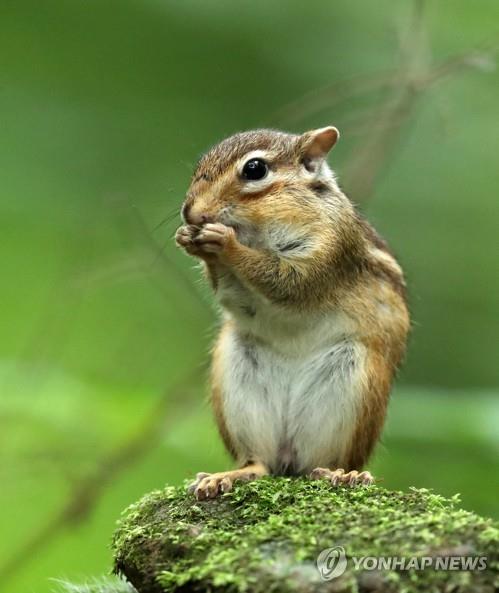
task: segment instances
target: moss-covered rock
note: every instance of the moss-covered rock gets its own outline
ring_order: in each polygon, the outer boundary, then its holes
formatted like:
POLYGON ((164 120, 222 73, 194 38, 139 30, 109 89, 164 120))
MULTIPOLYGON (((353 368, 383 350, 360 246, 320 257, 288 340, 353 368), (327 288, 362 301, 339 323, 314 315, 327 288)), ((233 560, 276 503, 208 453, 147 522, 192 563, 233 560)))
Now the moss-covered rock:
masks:
POLYGON ((255 482, 240 484, 217 500, 198 502, 183 488, 168 487, 151 493, 125 511, 114 538, 115 570, 132 582, 140 593, 201 591, 247 592, 319 592, 398 591, 493 592, 498 565, 499 531, 494 522, 458 508, 456 498, 449 500, 425 490, 412 490, 406 493, 390 491, 376 487, 334 489, 325 482, 304 479, 266 478, 255 482), (347 567, 343 574, 331 580, 323 580, 316 565, 317 557, 322 550, 342 545, 346 553, 347 567), (450 556, 487 557, 477 565, 485 570, 418 570, 423 556, 431 559, 425 562, 450 562, 450 556), (401 570, 399 566, 371 570, 374 559, 356 568, 354 558, 367 557, 415 558, 419 565, 409 570, 401 570))

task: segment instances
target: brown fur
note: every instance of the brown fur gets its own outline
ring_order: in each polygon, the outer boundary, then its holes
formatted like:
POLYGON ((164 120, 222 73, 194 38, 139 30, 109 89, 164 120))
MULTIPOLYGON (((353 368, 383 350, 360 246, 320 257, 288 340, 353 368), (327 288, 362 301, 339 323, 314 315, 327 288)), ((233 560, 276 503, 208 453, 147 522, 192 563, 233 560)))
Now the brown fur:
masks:
MULTIPOLYGON (((221 437, 227 450, 233 458, 236 458, 236 450, 230 436, 230 433, 227 427, 223 411, 222 390, 221 379, 222 375, 220 361, 222 354, 220 346, 220 338, 216 344, 213 352, 212 365, 212 382, 211 401, 215 419, 221 437)), ((228 324, 226 324, 221 333, 228 329, 228 324)))
POLYGON ((350 445, 348 457, 342 466, 348 471, 362 468, 370 456, 379 438, 384 422, 393 373, 386 361, 385 357, 379 352, 374 344, 365 341, 370 350, 362 409, 358 417, 357 425, 350 445))

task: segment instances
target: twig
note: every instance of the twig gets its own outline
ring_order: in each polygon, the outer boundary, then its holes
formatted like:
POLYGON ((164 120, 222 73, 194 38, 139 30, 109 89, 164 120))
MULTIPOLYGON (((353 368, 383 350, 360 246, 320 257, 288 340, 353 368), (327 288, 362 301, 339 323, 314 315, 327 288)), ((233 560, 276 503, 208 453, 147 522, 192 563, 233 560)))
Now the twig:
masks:
POLYGON ((425 0, 414 0, 412 18, 405 36, 401 38, 400 49, 401 64, 397 71, 337 82, 303 97, 291 103, 275 115, 278 119, 282 117, 289 122, 315 115, 338 104, 344 100, 361 98, 372 92, 389 92, 381 104, 366 117, 366 111, 362 113, 363 123, 354 127, 350 134, 362 134, 362 140, 348 160, 342 177, 349 196, 357 202, 364 202, 372 193, 380 173, 391 159, 393 152, 399 141, 402 128, 413 112, 420 97, 434 85, 452 75, 469 68, 489 70, 494 66, 491 53, 497 49, 497 41, 467 52, 455 55, 436 65, 431 66, 431 52, 424 23, 425 0))
POLYGON ((349 195, 357 202, 363 202, 373 193, 376 181, 381 171, 391 159, 396 145, 400 141, 403 124, 408 120, 421 96, 438 82, 465 68, 478 67, 472 58, 478 54, 476 50, 453 56, 442 63, 432 67, 426 66, 425 63, 430 52, 426 39, 422 17, 423 1, 415 1, 414 22, 409 32, 407 45, 412 51, 406 53, 406 61, 402 66, 399 78, 400 83, 382 105, 380 110, 369 124, 369 132, 348 162, 344 176, 344 182, 349 195))
POLYGON ((4 584, 11 578, 41 550, 47 546, 63 531, 79 524, 91 514, 108 485, 141 459, 157 445, 166 428, 171 425, 192 406, 192 399, 185 396, 189 386, 200 378, 202 368, 181 379, 172 390, 165 391, 146 419, 137 433, 114 451, 103 458, 95 471, 76 481, 72 493, 59 512, 54 515, 45 526, 35 533, 24 544, 0 569, 0 583, 4 584), (167 416, 171 409, 175 412, 167 416))
POLYGON ((357 98, 371 93, 384 91, 394 86, 397 82, 397 72, 393 70, 368 76, 364 75, 344 80, 337 81, 322 88, 309 92, 302 97, 288 104, 273 114, 270 121, 275 125, 279 123, 286 126, 332 108, 351 98, 357 98))

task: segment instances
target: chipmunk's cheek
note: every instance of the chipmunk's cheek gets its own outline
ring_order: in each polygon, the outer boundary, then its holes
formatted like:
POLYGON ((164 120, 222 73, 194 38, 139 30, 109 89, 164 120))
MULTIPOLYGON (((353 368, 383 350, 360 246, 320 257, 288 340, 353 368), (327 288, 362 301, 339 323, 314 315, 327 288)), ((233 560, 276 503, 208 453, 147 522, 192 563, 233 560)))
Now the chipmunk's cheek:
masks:
POLYGON ((244 212, 239 212, 237 207, 233 205, 229 205, 222 209, 217 217, 218 222, 226 226, 233 228, 237 231, 238 228, 246 223, 246 220, 244 216, 244 212))
POLYGON ((217 219, 218 217, 219 222, 226 224, 226 222, 231 220, 233 211, 234 210, 233 205, 227 205, 222 208, 219 213, 217 219))
POLYGON ((266 234, 266 240, 269 248, 284 257, 288 256, 296 258, 308 256, 313 250, 313 239, 303 229, 287 224, 277 224, 268 228, 266 234))

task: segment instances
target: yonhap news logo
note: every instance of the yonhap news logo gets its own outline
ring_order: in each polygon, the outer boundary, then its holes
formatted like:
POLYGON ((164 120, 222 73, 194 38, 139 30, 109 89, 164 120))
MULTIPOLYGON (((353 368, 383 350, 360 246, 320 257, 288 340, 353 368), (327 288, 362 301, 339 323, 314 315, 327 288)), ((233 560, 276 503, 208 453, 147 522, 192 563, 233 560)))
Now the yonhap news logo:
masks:
POLYGON ((347 567, 347 560, 345 551, 342 546, 338 546, 330 548, 322 550, 317 559, 317 565, 320 575, 323 580, 328 581, 341 576, 345 571, 347 567))
POLYGON ((323 581, 329 581, 339 577, 346 571, 349 560, 354 570, 369 571, 393 570, 400 571, 422 571, 430 569, 437 571, 482 571, 487 569, 487 557, 479 556, 410 556, 406 557, 392 556, 381 557, 367 556, 354 556, 347 558, 345 549, 341 546, 335 546, 321 551, 316 560, 318 570, 323 581))

